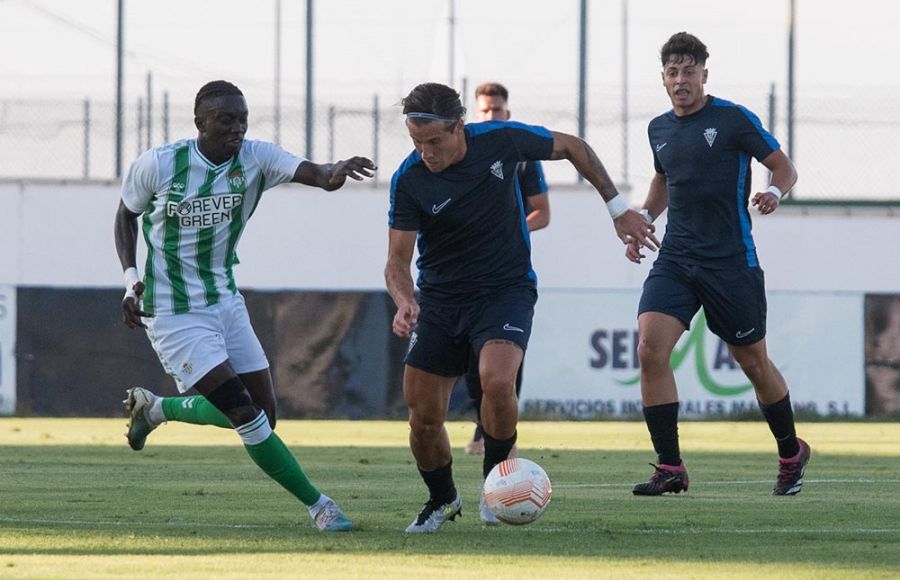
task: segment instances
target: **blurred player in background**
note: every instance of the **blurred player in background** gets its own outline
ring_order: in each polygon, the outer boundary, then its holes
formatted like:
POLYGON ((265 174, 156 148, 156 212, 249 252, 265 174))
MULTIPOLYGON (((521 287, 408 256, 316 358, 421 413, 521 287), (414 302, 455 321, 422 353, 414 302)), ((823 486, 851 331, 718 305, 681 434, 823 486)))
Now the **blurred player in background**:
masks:
MULTIPOLYGON (((516 177, 519 183, 519 191, 525 211, 526 221, 530 233, 546 227, 550 221, 550 208, 548 188, 540 161, 528 161, 519 163, 516 168, 516 177)), ((511 114, 508 105, 508 90, 500 83, 484 83, 475 88, 475 96, 476 117, 478 121, 509 121, 511 114)), ((476 426, 472 440, 467 443, 465 450, 468 455, 483 455, 484 451, 483 429, 481 421, 481 411, 482 393, 477 358, 473 352, 470 358, 469 368, 465 378, 467 389, 476 413, 476 426)), ((520 398, 523 375, 524 360, 517 373, 515 385, 516 397, 520 398)), ((511 451, 510 456, 515 456, 515 446, 511 451)))
MULTIPOLYGON (((757 116, 742 106, 705 94, 707 48, 699 39, 685 32, 673 35, 661 49, 662 79, 674 109, 652 120, 648 132, 656 170, 642 211, 649 224, 668 208, 668 222, 660 252, 644 284, 639 309, 639 359, 644 415, 659 462, 650 480, 632 488, 635 495, 657 495, 688 490, 688 473, 681 459, 677 426, 679 401, 670 357, 677 342, 701 306, 704 310, 710 330, 721 338, 752 384, 761 410, 778 444, 779 470, 773 493, 777 495, 793 495, 801 491, 804 472, 811 454, 809 445, 796 436, 793 412, 785 380, 768 356, 765 339, 767 307, 763 275, 751 233, 748 200, 764 215, 774 212, 798 178, 792 162, 781 150, 777 141, 762 127, 757 116), (772 174, 769 188, 750 197, 750 157, 758 159, 772 174)), ((642 257, 637 239, 627 245, 626 257, 637 263, 642 257)))
MULTIPOLYGON (((385 275, 387 288, 398 308, 393 323, 394 334, 410 338, 404 375, 404 395, 409 411, 410 447, 430 495, 423 509, 405 531, 409 533, 435 532, 461 512, 461 501, 452 477, 452 455, 445 423, 451 391, 457 378, 467 372, 470 350, 477 353, 483 394, 482 413, 485 445, 483 476, 507 457, 517 438, 518 405, 513 384, 528 343, 536 298, 536 277, 531 267, 529 233, 515 177, 518 162, 566 158, 597 190, 607 205, 620 240, 633 239, 654 249, 658 246, 653 226, 628 207, 593 150, 577 137, 515 122, 464 123, 465 110, 455 89, 431 82, 416 86, 402 101, 406 125, 415 148, 392 177, 389 217, 389 247, 385 275), (416 245, 419 251, 419 297, 415 297, 410 265, 416 245)), ((486 508, 482 499, 481 519, 488 524, 497 520, 486 508)))
POLYGON ((276 422, 276 399, 267 359, 251 326, 242 295, 238 291, 233 274, 238 241, 264 190, 289 181, 333 191, 341 187, 348 177, 359 180, 372 175, 374 164, 361 156, 322 166, 291 154, 271 143, 245 139, 249 112, 241 90, 227 81, 214 81, 202 86, 195 98, 194 112, 197 137, 154 148, 141 155, 129 168, 115 222, 116 249, 125 274, 126 294, 122 302, 124 321, 131 328, 144 328, 166 371, 172 375, 181 394, 193 386, 202 396, 162 398, 143 388, 128 389, 126 403, 130 418, 126 437, 132 449, 141 450, 149 433, 167 420, 235 429, 252 460, 268 475, 304 503, 317 527, 326 532, 351 530, 352 525, 335 502, 312 485, 287 447, 273 430, 276 422), (137 221, 140 216, 148 251, 143 282, 136 269, 137 221))

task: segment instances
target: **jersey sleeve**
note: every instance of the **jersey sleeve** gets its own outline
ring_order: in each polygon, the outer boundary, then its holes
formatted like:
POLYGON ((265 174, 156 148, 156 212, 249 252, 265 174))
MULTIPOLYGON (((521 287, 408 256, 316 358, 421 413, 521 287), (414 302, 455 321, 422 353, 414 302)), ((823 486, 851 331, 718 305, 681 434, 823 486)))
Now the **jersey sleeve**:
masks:
POLYGON ((519 161, 531 161, 550 160, 553 150, 553 138, 551 132, 543 126, 529 125, 508 120, 504 125, 504 130, 513 143, 519 155, 519 161))
POLYGON ((525 163, 521 176, 520 183, 521 190, 524 197, 529 197, 545 193, 549 190, 543 173, 542 164, 538 161, 534 161, 525 163))
POLYGON ((132 212, 138 214, 144 213, 149 207, 152 199, 158 189, 159 183, 159 176, 158 159, 155 150, 151 149, 143 153, 132 163, 124 180, 122 186, 121 198, 125 206, 132 212))
POLYGON ((737 139, 739 147, 760 161, 781 147, 778 141, 767 131, 763 127, 758 116, 743 106, 737 105, 736 109, 737 129, 737 139))
POLYGON ((265 188, 269 189, 291 180, 300 164, 307 159, 293 154, 276 144, 263 141, 251 141, 250 145, 254 156, 266 179, 265 188))
POLYGON ((404 186, 402 181, 395 175, 391 183, 390 195, 389 222, 389 227, 393 229, 409 231, 419 231, 421 223, 419 210, 414 199, 404 186))

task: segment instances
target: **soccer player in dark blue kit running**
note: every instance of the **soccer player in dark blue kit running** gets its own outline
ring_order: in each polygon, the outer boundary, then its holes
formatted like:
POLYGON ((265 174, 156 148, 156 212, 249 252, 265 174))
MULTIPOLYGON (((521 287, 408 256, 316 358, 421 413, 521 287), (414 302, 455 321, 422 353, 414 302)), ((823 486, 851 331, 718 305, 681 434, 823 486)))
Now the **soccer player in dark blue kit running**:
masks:
MULTIPOLYGON (((545 228, 550 222, 550 206, 548 188, 540 161, 518 163, 516 167, 519 190, 524 204, 527 227, 530 233, 545 228)), ((475 113, 478 121, 510 121, 511 113, 508 105, 509 95, 508 90, 501 83, 489 82, 478 85, 475 90, 475 113)), ((476 412, 476 427, 472 440, 466 444, 465 453, 473 455, 483 455, 484 451, 483 429, 480 415, 482 394, 477 358, 473 352, 470 357, 469 367, 465 377, 466 386, 476 412)), ((523 376, 524 360, 517 373, 515 384, 516 397, 520 399, 523 376)), ((514 456, 515 447, 509 455, 514 456)))
MULTIPOLYGON (((766 301, 763 272, 759 265, 751 230, 748 200, 764 215, 772 213, 798 178, 793 165, 772 136, 763 129, 757 116, 742 106, 705 94, 707 48, 698 38, 683 32, 673 35, 661 49, 662 79, 674 109, 652 120, 648 132, 656 170, 642 211, 649 224, 668 208, 668 222, 659 255, 644 284, 638 313, 641 390, 645 418, 659 463, 649 481, 633 487, 634 495, 657 495, 688 490, 689 479, 680 455, 677 426, 679 403, 670 357, 678 340, 702 305, 711 330, 723 340, 752 384, 761 410, 778 445, 779 467, 773 495, 794 495, 801 490, 804 472, 811 454, 809 444, 797 437, 789 394, 784 378, 768 356, 766 345, 766 301), (772 172, 769 188, 750 197, 750 160, 754 157, 772 172)), ((637 241, 627 244, 626 258, 638 263, 642 257, 637 241)))
POLYGON ((388 258, 385 273, 387 288, 398 308, 393 321, 393 333, 410 339, 404 375, 404 395, 409 410, 410 446, 430 497, 406 533, 434 532, 461 512, 461 501, 453 480, 450 441, 444 425, 453 384, 467 369, 470 349, 477 351, 483 392, 482 413, 485 444, 483 475, 507 457, 516 440, 518 409, 513 383, 528 343, 536 297, 536 278, 530 261, 530 243, 515 170, 520 161, 566 159, 593 185, 607 203, 618 237, 657 249, 654 229, 639 213, 628 208, 593 150, 580 138, 514 122, 463 123, 465 111, 455 90, 435 82, 416 86, 402 102, 407 127, 415 148, 392 177, 388 258), (419 298, 415 297, 409 263, 418 244, 419 298))

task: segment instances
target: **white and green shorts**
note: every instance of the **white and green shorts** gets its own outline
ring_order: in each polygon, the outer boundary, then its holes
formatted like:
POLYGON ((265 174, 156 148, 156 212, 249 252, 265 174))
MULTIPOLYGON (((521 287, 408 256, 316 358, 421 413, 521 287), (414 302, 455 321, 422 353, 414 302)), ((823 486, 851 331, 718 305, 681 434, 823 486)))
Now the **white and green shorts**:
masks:
POLYGON ((175 380, 178 390, 183 393, 193 386, 211 370, 227 360, 238 375, 267 369, 269 364, 261 345, 251 325, 243 296, 237 294, 226 298, 217 304, 180 314, 162 315, 144 319, 147 326, 147 335, 164 368, 175 380))

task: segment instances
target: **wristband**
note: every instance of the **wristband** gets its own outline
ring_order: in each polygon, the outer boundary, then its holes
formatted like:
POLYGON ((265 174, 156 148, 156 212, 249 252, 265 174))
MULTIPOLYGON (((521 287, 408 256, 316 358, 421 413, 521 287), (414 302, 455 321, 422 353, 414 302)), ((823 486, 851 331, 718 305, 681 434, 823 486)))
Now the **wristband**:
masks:
POLYGON ((126 269, 123 275, 126 289, 125 298, 131 298, 137 301, 137 296, 133 286, 140 281, 140 278, 136 267, 131 267, 126 269))
POLYGON ((653 219, 649 212, 646 208, 639 210, 640 215, 645 219, 648 224, 652 224, 654 220, 653 219))
POLYGON ((625 213, 630 209, 628 204, 620 193, 605 203, 612 220, 616 219, 625 213))
POLYGON ((774 185, 770 185, 767 189, 766 191, 774 195, 779 202, 783 196, 781 189, 774 185))

